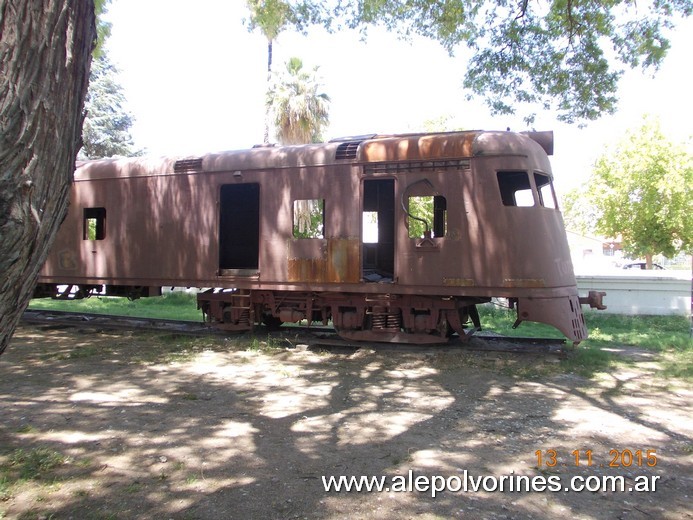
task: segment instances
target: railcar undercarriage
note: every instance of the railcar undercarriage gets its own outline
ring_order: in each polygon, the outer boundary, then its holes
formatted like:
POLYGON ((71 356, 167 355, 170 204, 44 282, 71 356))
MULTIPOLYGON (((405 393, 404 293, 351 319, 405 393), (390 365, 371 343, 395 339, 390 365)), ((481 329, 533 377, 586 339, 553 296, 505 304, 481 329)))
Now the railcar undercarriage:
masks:
POLYGON ((254 291, 234 289, 211 289, 198 294, 198 306, 203 312, 206 321, 224 330, 237 331, 252 331, 255 325, 263 323, 272 327, 288 322, 295 323, 305 320, 310 324, 318 322, 326 325, 330 320, 340 337, 351 340, 420 344, 445 343, 455 332, 462 338, 467 338, 481 327, 476 305, 488 302, 491 298, 465 297, 443 297, 397 294, 322 293, 277 291, 254 291))
MULTIPOLYGON (((317 323, 326 325, 330 322, 341 337, 348 340, 416 344, 429 344, 444 343, 456 333, 463 341, 482 328, 476 305, 491 302, 491 297, 449 297, 403 294, 373 294, 235 289, 210 289, 197 294, 197 305, 202 311, 206 322, 222 330, 248 333, 261 324, 275 330, 284 323, 307 322, 308 326, 317 323)), ((587 297, 569 296, 540 298, 534 297, 509 298, 510 306, 518 312, 514 329, 524 321, 542 322, 555 327, 576 344, 585 339, 587 334, 581 306, 586 305, 598 309, 605 309, 602 300, 605 293, 591 290, 587 297)), ((161 287, 75 284, 71 285, 37 284, 34 296, 69 300, 87 298, 93 295, 126 297, 130 299, 161 295, 161 287)))

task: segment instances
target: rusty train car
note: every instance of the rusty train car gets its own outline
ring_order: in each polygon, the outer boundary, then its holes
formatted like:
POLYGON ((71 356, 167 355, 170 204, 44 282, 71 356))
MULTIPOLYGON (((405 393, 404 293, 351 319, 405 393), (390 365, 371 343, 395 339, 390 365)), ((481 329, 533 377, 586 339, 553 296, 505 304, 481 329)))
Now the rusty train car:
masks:
POLYGON ((39 278, 35 296, 80 297, 96 293, 132 297, 160 295, 162 286, 202 287, 197 300, 206 320, 226 330, 246 331, 261 323, 272 326, 287 322, 331 322, 341 336, 353 340, 419 343, 439 343, 455 333, 464 338, 480 326, 476 305, 505 297, 517 311, 517 323, 526 320, 551 324, 575 343, 587 337, 581 305, 601 306, 599 294, 579 298, 562 217, 558 210, 548 155, 553 147, 553 133, 469 132, 359 136, 313 145, 260 147, 187 158, 97 160, 79 165, 75 173, 69 211, 39 278))

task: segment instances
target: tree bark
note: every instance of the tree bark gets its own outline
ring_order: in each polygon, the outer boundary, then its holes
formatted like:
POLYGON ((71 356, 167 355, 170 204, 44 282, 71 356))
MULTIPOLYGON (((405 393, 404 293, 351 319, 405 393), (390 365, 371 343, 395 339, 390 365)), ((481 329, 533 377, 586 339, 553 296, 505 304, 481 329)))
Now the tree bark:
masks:
POLYGON ((652 270, 653 268, 653 255, 651 254, 647 254, 645 255, 646 265, 646 269, 648 270, 652 270))
MULTIPOLYGON (((272 68, 273 50, 273 40, 268 38, 268 51, 267 74, 267 82, 266 84, 268 93, 271 83, 272 68)), ((269 144, 270 106, 267 102, 267 98, 265 101, 265 114, 264 129, 263 144, 269 144)))
POLYGON ((0 0, 0 354, 4 351, 33 292, 37 277, 56 233, 67 211, 69 189, 75 166, 76 154, 81 144, 84 100, 87 92, 92 50, 95 44, 96 32, 93 0, 0 0))

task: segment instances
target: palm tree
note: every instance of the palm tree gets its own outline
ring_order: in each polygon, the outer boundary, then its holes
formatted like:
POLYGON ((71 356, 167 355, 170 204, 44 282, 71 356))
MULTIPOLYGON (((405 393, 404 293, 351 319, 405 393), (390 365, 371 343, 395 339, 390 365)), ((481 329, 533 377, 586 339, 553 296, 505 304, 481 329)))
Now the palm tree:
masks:
MULTIPOLYGON (((246 4, 250 13, 250 18, 247 23, 249 30, 253 30, 258 27, 262 33, 267 39, 268 44, 267 53, 267 79, 268 91, 270 85, 272 69, 273 45, 274 41, 287 24, 291 10, 289 4, 282 0, 246 0, 246 4)), ((265 114, 264 144, 269 142, 269 108, 265 114)))
POLYGON ((304 71, 301 59, 293 57, 286 64, 286 71, 278 77, 268 91, 267 106, 272 113, 275 126, 277 139, 283 144, 301 144, 322 141, 322 131, 329 123, 329 106, 330 99, 327 94, 319 92, 321 85, 317 76, 318 66, 309 72, 304 71))

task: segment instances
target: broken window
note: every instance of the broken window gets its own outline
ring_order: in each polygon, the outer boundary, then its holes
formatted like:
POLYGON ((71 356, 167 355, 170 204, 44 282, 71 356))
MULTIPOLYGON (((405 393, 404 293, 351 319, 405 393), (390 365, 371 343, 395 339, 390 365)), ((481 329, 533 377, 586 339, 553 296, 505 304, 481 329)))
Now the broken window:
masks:
POLYGON ((106 212, 105 208, 99 207, 101 208, 84 208, 83 215, 83 240, 103 240, 105 237, 105 228, 106 212))
POLYGON ((447 224, 447 208, 445 196, 410 196, 408 200, 408 228, 409 238, 422 238, 427 229, 432 232, 432 237, 439 238, 445 236, 447 224))
POLYGON ((534 176, 539 196, 539 201, 542 206, 553 209, 557 208, 557 204, 554 189, 551 179, 548 175, 535 171, 534 176))
POLYGON ((308 199, 306 200, 295 200, 293 204, 293 236, 296 238, 324 238, 324 199, 308 199))
POLYGON ((501 197, 503 205, 508 206, 525 207, 534 206, 534 199, 528 174, 524 171, 498 171, 497 176, 501 197))

